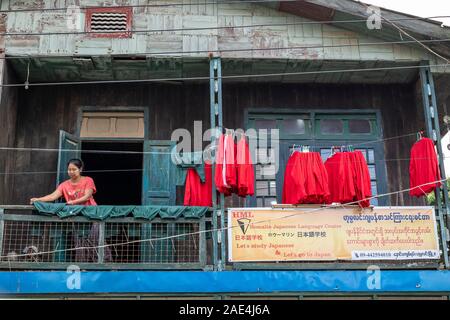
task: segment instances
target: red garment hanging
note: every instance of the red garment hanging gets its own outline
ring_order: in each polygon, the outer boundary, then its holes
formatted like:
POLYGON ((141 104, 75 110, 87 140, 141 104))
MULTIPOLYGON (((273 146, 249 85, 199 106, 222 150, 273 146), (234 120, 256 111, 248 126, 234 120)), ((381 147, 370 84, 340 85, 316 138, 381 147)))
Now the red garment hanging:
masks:
POLYGON ((226 134, 224 140, 224 146, 225 168, 225 177, 227 186, 231 189, 231 192, 237 192, 237 167, 236 160, 237 146, 234 141, 234 136, 231 134, 226 134))
POLYGON ((304 170, 306 178, 305 183, 306 197, 300 201, 300 203, 313 204, 328 203, 330 195, 328 183, 328 175, 326 169, 318 152, 307 152, 301 154, 301 157, 306 158, 302 162, 304 166, 304 170))
POLYGON ((282 203, 289 204, 304 204, 327 203, 330 195, 328 184, 328 175, 322 161, 319 153, 315 152, 294 152, 288 160, 286 167, 283 186, 282 203))
POLYGON ((348 158, 348 153, 340 152, 336 153, 326 160, 325 165, 328 174, 329 182, 329 186, 330 194, 329 203, 337 202, 338 203, 344 203, 352 201, 355 198, 356 194, 354 183, 352 176, 353 175, 351 163, 348 158))
POLYGON ((342 203, 348 203, 357 201, 361 201, 358 204, 362 207, 366 207, 370 206, 370 200, 363 200, 371 197, 371 187, 370 176, 367 164, 363 154, 359 151, 352 152, 338 152, 325 161, 325 166, 327 169, 331 194, 329 203, 333 202, 342 203))
POLYGON ((205 163, 205 181, 203 184, 197 172, 192 168, 188 169, 186 181, 184 201, 184 206, 212 206, 212 167, 210 163, 205 163))
POLYGON ((282 196, 282 204, 297 204, 300 199, 304 198, 306 193, 304 188, 304 184, 302 180, 303 176, 302 172, 298 172, 302 170, 302 168, 299 163, 300 153, 295 151, 289 158, 286 165, 284 177, 282 196))
POLYGON ((433 141, 429 138, 422 138, 414 144, 411 150, 410 165, 409 169, 410 175, 410 196, 421 197, 432 191, 436 188, 441 186, 441 182, 435 182, 441 179, 439 167, 435 149, 433 141))
POLYGON ((242 136, 237 145, 237 154, 236 158, 237 164, 237 171, 238 191, 238 195, 242 197, 250 196, 254 195, 254 169, 249 148, 248 144, 246 140, 245 136, 242 136))
POLYGON ((233 136, 228 134, 226 135, 222 134, 218 140, 216 155, 215 170, 215 181, 216 189, 221 193, 228 197, 232 192, 237 189, 236 171, 235 158, 236 146, 233 140, 233 136))
POLYGON ((350 156, 352 160, 352 165, 354 169, 354 175, 356 190, 356 195, 355 199, 361 207, 370 207, 370 200, 362 200, 372 197, 371 188, 371 182, 370 175, 367 164, 362 152, 358 151, 350 152, 350 156))

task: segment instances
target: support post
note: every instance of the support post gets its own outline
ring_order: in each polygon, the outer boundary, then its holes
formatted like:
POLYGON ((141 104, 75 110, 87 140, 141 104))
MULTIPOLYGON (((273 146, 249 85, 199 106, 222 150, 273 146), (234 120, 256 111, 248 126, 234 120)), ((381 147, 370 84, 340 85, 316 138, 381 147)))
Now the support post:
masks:
POLYGON ((4 209, 0 209, 0 256, 3 256, 3 251, 4 233, 4 209))
MULTIPOLYGON (((436 100, 433 77, 428 62, 422 62, 420 70, 420 75, 422 91, 423 104, 424 108, 426 128, 428 137, 430 137, 436 145, 441 179, 446 179, 441 142, 441 136, 439 122, 438 110, 436 100)), ((436 188, 435 192, 436 198, 436 204, 435 206, 438 213, 442 246, 445 268, 449 269, 449 261, 447 240, 447 223, 449 207, 448 187, 445 180, 440 187, 436 188)))
POLYGON ((99 222, 99 230, 98 239, 99 239, 98 244, 99 245, 98 252, 98 262, 99 264, 103 264, 104 262, 104 256, 105 248, 103 247, 105 243, 105 222, 101 221, 103 222, 99 222))
MULTIPOLYGON (((221 78, 221 61, 220 57, 212 57, 210 60, 210 116, 212 133, 211 138, 211 145, 216 147, 216 141, 215 130, 222 127, 222 109, 221 78)), ((215 167, 213 164, 212 169, 212 193, 213 207, 212 228, 217 231, 219 224, 219 218, 224 215, 220 214, 223 210, 223 194, 218 198, 214 179, 215 173, 215 167)), ((222 234, 216 231, 213 231, 212 235, 213 243, 213 256, 214 270, 222 270, 223 256, 219 258, 219 251, 222 252, 222 234)))

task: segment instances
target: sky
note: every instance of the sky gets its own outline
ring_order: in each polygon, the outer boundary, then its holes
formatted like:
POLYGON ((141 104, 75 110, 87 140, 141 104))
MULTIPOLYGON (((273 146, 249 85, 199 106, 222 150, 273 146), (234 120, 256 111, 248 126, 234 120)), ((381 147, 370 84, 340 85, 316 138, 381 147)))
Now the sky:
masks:
MULTIPOLYGON (((450 0, 363 0, 362 2, 389 9, 422 17, 441 16, 450 16, 450 0)), ((442 141, 442 147, 445 159, 444 158, 444 163, 446 175, 448 178, 450 175, 450 151, 448 147, 450 144, 450 132, 443 137, 442 141)), ((435 20, 442 21, 445 25, 450 27, 450 18, 436 18, 435 20)))
MULTIPOLYGON (((383 0, 365 0, 361 2, 363 2, 385 8, 414 15, 422 17, 439 16, 450 16, 450 0, 383 0)), ((445 23, 445 25, 450 26, 450 18, 444 18, 440 19, 434 19, 445 23)))

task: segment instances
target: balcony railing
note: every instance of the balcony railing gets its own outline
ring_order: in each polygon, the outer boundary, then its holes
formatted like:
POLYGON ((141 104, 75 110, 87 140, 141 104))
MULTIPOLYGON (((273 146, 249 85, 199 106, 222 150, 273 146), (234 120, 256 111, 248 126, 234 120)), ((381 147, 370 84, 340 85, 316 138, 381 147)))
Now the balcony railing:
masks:
MULTIPOLYGON (((215 244, 212 241, 218 241, 213 229, 215 216, 211 209, 201 218, 186 218, 168 219, 156 218, 151 221, 133 218, 114 218, 103 221, 91 220, 82 216, 61 219, 55 216, 38 215, 33 206, 0 206, 0 269, 17 270, 64 269, 73 264, 84 270, 133 270, 137 269, 168 270, 203 270, 222 269, 219 265, 220 261, 227 261, 227 256, 223 260, 215 258, 216 250, 222 244, 226 248, 228 241, 225 231, 225 240, 215 244)), ((440 260, 367 261, 301 262, 279 262, 225 263, 224 270, 340 270, 363 269, 375 265, 382 269, 443 269, 443 252, 440 260)), ((440 249, 442 250, 442 242, 439 238, 440 249)))
POLYGON ((56 217, 44 216, 36 214, 31 206, 2 206, 0 210, 0 268, 7 269, 64 269, 71 265, 76 265, 83 269, 183 269, 187 270, 196 269, 207 269, 206 230, 210 226, 211 218, 209 213, 204 217, 197 219, 180 218, 176 219, 166 219, 156 218, 150 221, 131 218, 119 218, 103 221, 94 221, 82 216, 62 219, 56 217))

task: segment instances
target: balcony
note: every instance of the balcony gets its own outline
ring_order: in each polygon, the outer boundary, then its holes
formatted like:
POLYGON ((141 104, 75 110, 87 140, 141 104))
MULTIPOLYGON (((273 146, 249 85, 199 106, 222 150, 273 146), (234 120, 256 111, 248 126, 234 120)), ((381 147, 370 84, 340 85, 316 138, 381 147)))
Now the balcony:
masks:
POLYGON ((0 268, 4 270, 64 270, 72 264, 83 270, 227 270, 363 270, 374 265, 382 269, 426 269, 435 270, 444 268, 444 258, 440 233, 439 238, 440 259, 418 260, 367 260, 305 261, 229 262, 227 250, 229 234, 220 228, 220 217, 210 208, 201 218, 189 218, 183 217, 175 218, 159 217, 149 220, 132 217, 111 218, 103 220, 93 220, 83 216, 75 216, 62 219, 56 216, 46 216, 38 213, 33 206, 0 206, 0 268))

